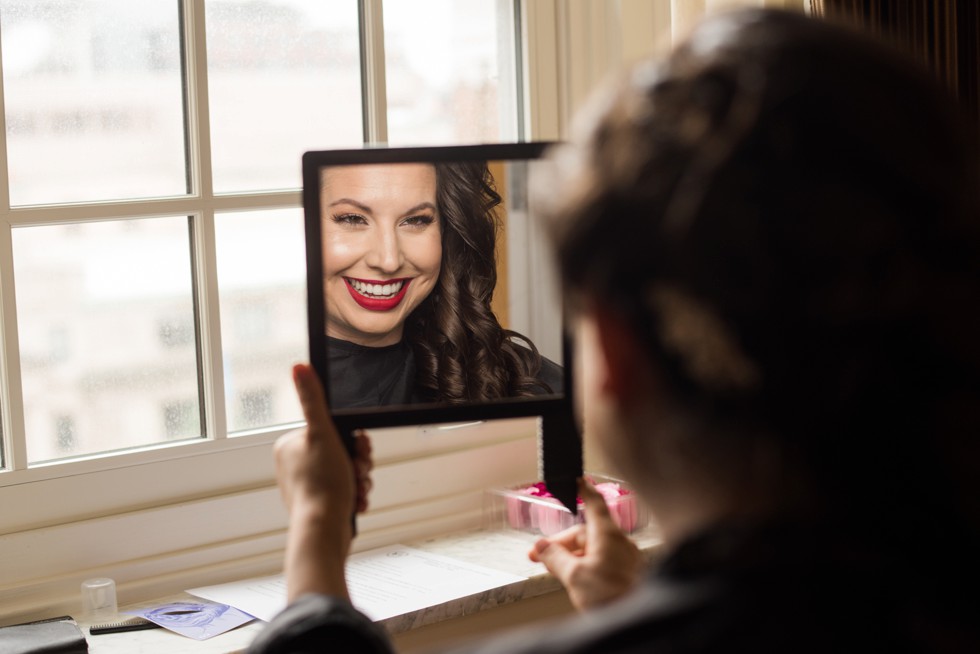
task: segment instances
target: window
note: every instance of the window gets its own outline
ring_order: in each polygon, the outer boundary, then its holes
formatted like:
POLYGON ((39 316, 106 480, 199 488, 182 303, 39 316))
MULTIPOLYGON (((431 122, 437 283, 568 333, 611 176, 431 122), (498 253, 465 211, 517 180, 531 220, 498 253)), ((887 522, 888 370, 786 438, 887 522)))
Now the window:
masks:
POLYGON ((274 430, 302 418, 289 386, 288 364, 306 358, 302 214, 299 205, 299 157, 306 148, 357 147, 371 130, 366 106, 385 108, 385 119, 373 129, 399 142, 455 142, 517 139, 517 41, 513 3, 496 0, 397 0, 377 1, 219 0, 150 3, 0 0, 8 226, 13 265, 0 272, 7 277, 4 320, 16 315, 16 329, 6 328, 5 356, 8 376, 1 402, 14 408, 5 424, 4 465, 9 473, 79 456, 117 453, 178 439, 220 440, 243 431, 274 430), (76 418, 54 443, 46 436, 52 410, 76 418), (383 58, 361 57, 369 41, 383 58))
MULTIPOLYGON (((195 322, 188 217, 168 217, 86 222, 70 225, 16 226, 12 231, 21 374, 28 465, 60 458, 153 444, 173 437, 169 421, 165 429, 154 429, 156 414, 174 392, 193 397, 196 410, 200 414, 198 397, 199 360, 195 347, 178 347, 183 343, 193 344, 195 322), (78 417, 73 448, 64 447, 65 439, 53 450, 40 435, 52 409, 78 417)), ((199 419, 196 436, 203 437, 199 419)))
POLYGON ((518 133, 517 90, 517 37, 511 3, 498 1, 468 2, 456 0, 387 0, 384 4, 384 38, 387 111, 387 139, 388 143, 405 145, 513 140, 518 133), (423 13, 425 20, 416 19, 423 13))
MULTIPOLYGON (((0 534, 6 544, 0 577, 17 592, 0 599, 0 620, 75 599, 78 569, 104 570, 123 582, 242 560, 263 570, 279 564, 283 519, 273 484, 270 448, 273 439, 302 420, 287 371, 292 362, 306 359, 305 272, 299 162, 302 151, 388 140, 400 144, 518 140, 522 135, 520 3, 514 0, 168 0, 142 4, 118 0, 0 0, 0 119, 5 137, 0 143, 0 534)), ((406 465, 431 479, 446 462, 460 458, 458 438, 407 433, 378 440, 378 455, 394 463, 383 475, 403 476, 406 465)), ((426 500, 436 513, 470 511, 479 497, 436 499, 438 487, 378 495, 379 510, 364 523, 365 534, 407 519, 417 531, 432 527, 421 513, 392 508, 426 500)), ((477 434, 466 448, 501 447, 510 455, 533 441, 477 434)), ((499 477, 512 455, 466 479, 475 484, 499 477)), ((533 469, 533 451, 522 456, 533 469)))

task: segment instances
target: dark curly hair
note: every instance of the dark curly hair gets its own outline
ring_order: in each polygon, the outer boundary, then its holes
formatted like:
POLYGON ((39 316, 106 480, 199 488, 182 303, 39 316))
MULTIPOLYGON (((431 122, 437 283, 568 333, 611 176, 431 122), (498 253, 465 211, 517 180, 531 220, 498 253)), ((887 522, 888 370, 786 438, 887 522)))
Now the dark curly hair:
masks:
POLYGON ((497 280, 496 245, 500 225, 496 210, 501 200, 486 162, 436 163, 437 200, 442 232, 442 266, 437 286, 406 321, 406 336, 414 351, 417 371, 417 386, 421 400, 457 403, 550 393, 551 389, 536 377, 542 366, 542 358, 530 340, 501 326, 491 309, 491 301, 497 280))

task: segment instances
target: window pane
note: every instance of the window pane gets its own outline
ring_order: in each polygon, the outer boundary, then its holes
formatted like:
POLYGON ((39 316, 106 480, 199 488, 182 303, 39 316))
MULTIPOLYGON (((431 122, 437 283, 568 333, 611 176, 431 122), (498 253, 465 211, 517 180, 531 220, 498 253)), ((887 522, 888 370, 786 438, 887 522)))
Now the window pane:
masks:
POLYGON ((16 205, 114 199, 185 194, 187 190, 183 128, 184 120, 180 66, 178 2, 131 2, 127 0, 47 0, 0 0, 0 22, 11 203, 16 205))
POLYGON ((300 187, 300 155, 308 149, 359 146, 363 139, 357 0, 208 0, 207 9, 208 70, 213 179, 214 189, 218 193, 300 187))
POLYGON ((167 217, 13 229, 13 246, 28 459, 33 462, 203 436, 201 414, 188 217, 167 217))
POLYGON ((516 48, 514 35, 513 2, 506 0, 385 0, 383 9, 384 23, 389 143, 405 144, 510 141, 517 139, 516 48))
POLYGON ((215 221, 222 342, 225 370, 225 392, 229 433, 303 420, 291 380, 290 365, 309 359, 306 314, 306 277, 304 224, 301 208, 268 211, 220 214, 215 221))

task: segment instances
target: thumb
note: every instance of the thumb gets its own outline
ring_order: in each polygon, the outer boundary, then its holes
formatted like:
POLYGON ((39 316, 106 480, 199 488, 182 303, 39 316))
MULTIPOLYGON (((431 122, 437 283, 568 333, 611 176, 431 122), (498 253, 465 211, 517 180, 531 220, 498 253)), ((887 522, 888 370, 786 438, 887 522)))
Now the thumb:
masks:
POLYGON ((534 552, 538 561, 544 564, 551 574, 556 577, 564 585, 571 575, 573 569, 579 558, 562 545, 547 539, 540 539, 534 545, 534 552))
POLYGON ((306 422, 311 431, 323 429, 329 422, 324 390, 316 373, 311 366, 304 364, 298 364, 293 367, 293 380, 306 422))

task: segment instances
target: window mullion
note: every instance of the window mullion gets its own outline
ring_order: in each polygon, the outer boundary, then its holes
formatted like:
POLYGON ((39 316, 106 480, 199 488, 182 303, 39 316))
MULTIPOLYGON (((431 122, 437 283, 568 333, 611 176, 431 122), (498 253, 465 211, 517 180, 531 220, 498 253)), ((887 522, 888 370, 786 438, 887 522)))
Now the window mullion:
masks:
POLYGON ((386 143, 388 139, 387 126, 387 95, 385 70, 384 28, 383 19, 382 0, 359 0, 361 69, 364 137, 365 143, 386 143))
MULTIPOLYGON (((5 214, 10 211, 9 179, 6 128, 7 123, 6 119, 5 96, 2 53, 0 53, 0 123, 4 127, 0 132, 0 208, 5 214)), ((5 258, 4 261, 10 261, 5 258)))
POLYGON ((207 204, 213 196, 213 187, 211 165, 211 155, 206 37, 204 0, 185 0, 183 16, 183 51, 184 61, 186 117, 185 125, 188 168, 191 195, 199 197, 207 204))
POLYGON ((214 211, 210 209, 192 217, 193 261, 195 273, 195 291, 199 330, 202 399, 206 434, 213 439, 221 439, 227 437, 227 430, 219 306, 214 218, 214 211))
POLYGON ((215 210, 211 156, 205 11, 204 0, 189 0, 184 4, 183 25, 184 34, 183 45, 185 84, 187 156, 191 194, 200 198, 202 210, 191 216, 192 260, 194 271, 196 320, 198 329, 201 388, 205 432, 211 439, 224 439, 227 434, 217 272, 214 220, 215 210))
POLYGON ((0 397, 2 413, 4 463, 8 470, 23 470, 27 468, 27 454, 19 347, 16 313, 11 224, 5 220, 0 238, 0 337, 2 337, 2 351, 0 355, 0 384, 5 391, 0 397))
MULTIPOLYGON (((0 434, 3 462, 7 469, 17 470, 26 468, 27 461, 20 371, 13 268, 11 222, 5 219, 0 234, 0 434)), ((2 122, 3 130, 0 134, 0 209, 6 219, 9 215, 10 207, 5 110, 2 64, 2 55, 0 55, 0 118, 5 118, 2 122)))

